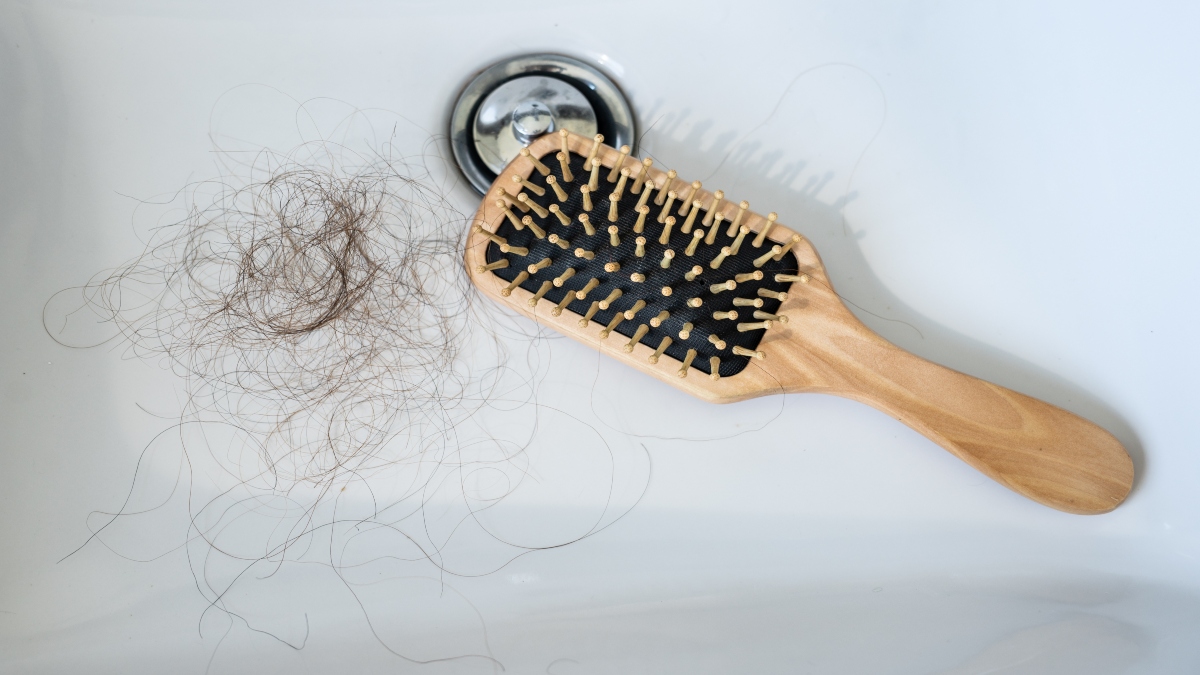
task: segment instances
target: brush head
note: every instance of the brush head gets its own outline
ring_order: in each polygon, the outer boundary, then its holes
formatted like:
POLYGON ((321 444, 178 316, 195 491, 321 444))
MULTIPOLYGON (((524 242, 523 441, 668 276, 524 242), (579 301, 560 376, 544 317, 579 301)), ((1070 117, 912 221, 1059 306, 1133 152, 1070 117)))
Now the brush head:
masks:
POLYGON ((734 391, 749 386, 771 391, 769 344, 790 334, 797 325, 788 315, 801 306, 790 287, 820 271, 815 253, 800 236, 738 203, 704 191, 698 182, 687 182, 628 156, 628 148, 614 149, 590 139, 567 135, 568 154, 562 154, 562 137, 554 134, 538 139, 499 176, 480 209, 467 245, 467 270, 478 287, 494 299, 659 378, 715 401, 748 397, 734 391), (795 252, 809 252, 814 264, 802 265, 795 252), (597 190, 584 187, 598 179, 597 190), (592 157, 601 170, 592 170, 592 157))

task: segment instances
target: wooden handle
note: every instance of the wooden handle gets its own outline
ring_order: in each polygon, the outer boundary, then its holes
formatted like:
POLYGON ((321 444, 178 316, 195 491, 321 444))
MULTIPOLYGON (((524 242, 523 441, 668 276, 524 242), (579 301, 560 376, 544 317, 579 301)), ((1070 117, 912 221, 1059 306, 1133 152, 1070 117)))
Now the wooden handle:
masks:
POLYGON ((892 415, 1010 489, 1053 508, 1075 514, 1096 514, 1111 511, 1123 501, 1131 489, 1134 472, 1131 459, 1119 441, 1104 429, 1076 415, 1042 401, 926 361, 891 344, 862 325, 843 323, 841 329, 804 345, 801 360, 817 359, 822 366, 803 369, 804 391, 816 389, 862 401, 892 415), (823 385, 814 387, 814 375, 823 385))

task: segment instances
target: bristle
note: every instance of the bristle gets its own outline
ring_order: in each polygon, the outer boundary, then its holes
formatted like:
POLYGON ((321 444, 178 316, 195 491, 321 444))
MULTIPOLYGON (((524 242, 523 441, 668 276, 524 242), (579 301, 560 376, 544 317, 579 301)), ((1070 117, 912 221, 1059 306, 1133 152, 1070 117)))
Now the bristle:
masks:
POLYGON ((775 255, 773 259, 777 261, 781 259, 791 248, 803 239, 800 235, 793 235, 786 244, 782 247, 780 252, 775 255))
POLYGON ((546 179, 547 184, 551 186, 559 202, 566 202, 568 198, 568 195, 558 183, 556 177, 552 176, 548 176, 546 179))
POLYGON ((648 358, 649 363, 653 364, 657 364, 662 355, 673 342, 672 338, 669 336, 664 336, 655 352, 648 358))
POLYGON ((760 298, 736 298, 731 301, 734 306, 743 306, 759 308, 763 307, 764 301, 760 298))
POLYGON ((618 211, 618 203, 620 195, 613 193, 609 195, 610 205, 609 203, 608 220, 611 222, 616 222, 619 220, 618 211))
POLYGON ((727 232, 727 236, 733 236, 734 233, 738 232, 744 215, 749 207, 749 201, 741 201, 738 206, 738 210, 727 232))
POLYGON ((600 309, 607 310, 609 306, 623 295, 623 291, 620 289, 613 289, 605 299, 600 301, 600 309))
POLYGON ((669 297, 673 295, 673 291, 672 287, 668 286, 662 286, 660 293, 665 297, 669 297))
POLYGON ((710 366, 710 379, 714 381, 719 380, 721 376, 719 372, 720 362, 720 358, 716 356, 711 356, 709 360, 710 366))
MULTIPOLYGON (((719 268, 726 258, 732 253, 732 249, 727 246, 721 248, 720 252, 710 263, 710 267, 715 270, 719 268)), ((715 232, 716 227, 712 228, 715 232)))
POLYGON ((550 234, 548 237, 548 241, 555 244, 564 250, 571 250, 571 243, 570 241, 555 234, 550 234))
MULTIPOLYGON (((587 185, 580 186, 580 190, 582 197, 583 209, 589 212, 593 210, 593 204, 591 198, 591 188, 587 185)), ((587 214, 580 214, 580 220, 582 221, 587 214)))
POLYGON ((585 249, 581 247, 575 248, 574 255, 578 258, 589 260, 593 260, 595 257, 595 253, 591 251, 585 249))
POLYGON ((717 320, 735 320, 739 317, 737 311, 733 310, 727 311, 712 312, 712 317, 717 320))
POLYGON ((638 299, 632 307, 624 312, 625 318, 628 320, 633 320, 641 309, 645 308, 646 304, 645 300, 638 299))
POLYGON ((703 299, 697 296, 690 299, 686 301, 686 305, 693 308, 697 308, 703 305, 703 299))
POLYGON ((583 168, 584 171, 588 171, 592 169, 592 167, 595 162, 595 158, 599 148, 604 139, 603 135, 597 134, 594 138, 592 147, 584 163, 583 168))
POLYGON ((700 241, 704 236, 703 230, 698 229, 693 232, 692 242, 689 242, 684 254, 690 257, 694 255, 700 241))
POLYGON ((680 378, 686 378, 687 375, 693 361, 696 357, 697 353, 696 349, 689 349, 681 366, 678 370, 677 373, 680 378))
POLYGON ((618 156, 614 163, 612 168, 607 176, 607 180, 611 183, 616 181, 625 159, 630 152, 630 148, 627 144, 620 147, 618 156))
POLYGON ((536 263, 528 265, 527 269, 531 275, 536 273, 552 264, 552 260, 548 257, 546 257, 536 263))
POLYGON ((671 168, 667 173, 656 197, 654 202, 656 206, 661 206, 672 191, 672 185, 677 176, 677 171, 671 168))
POLYGON ((566 292, 555 308, 551 309, 551 314, 556 317, 561 315, 563 311, 575 298, 574 294, 570 292, 566 292))
POLYGON ((714 194, 712 204, 710 205, 702 222, 705 227, 709 226, 720 212, 721 204, 725 193, 721 190, 714 191, 714 194))
POLYGON ((772 328, 772 321, 763 321, 756 323, 741 323, 737 324, 737 330, 740 332, 745 332, 753 330, 764 330, 772 328))
POLYGON ((516 246, 508 244, 504 244, 499 247, 502 253, 511 253, 522 257, 529 254, 529 249, 525 247, 516 246))
POLYGON ((472 228, 473 233, 481 235, 485 237, 499 245, 505 245, 508 241, 502 237, 483 228, 482 226, 477 225, 472 228))
POLYGON ((646 237, 638 236, 635 241, 635 257, 645 257, 645 251, 646 237))
POLYGON ((687 281, 693 281, 703 272, 703 268, 699 265, 694 265, 684 276, 687 281))
POLYGON ((782 247, 778 245, 774 245, 770 250, 753 261, 753 265, 756 267, 761 267, 769 260, 782 251, 782 247))
POLYGON ((757 292, 758 296, 770 298, 781 301, 786 301, 788 298, 788 293, 784 292, 778 292, 768 289, 760 288, 757 292))
POLYGON ((621 244, 619 236, 619 228, 615 225, 607 227, 611 246, 615 248, 620 246, 621 244))
POLYGON ((624 315, 618 312, 614 314, 605 328, 599 334, 600 339, 607 339, 616 328, 625 320, 624 315))
POLYGON ((506 297, 510 296, 513 290, 518 287, 530 276, 528 272, 522 270, 508 285, 501 289, 500 294, 501 296, 506 297))
POLYGON ((536 307, 539 301, 554 285, 549 281, 544 281, 539 289, 527 302, 530 307, 536 307))
POLYGON ((765 352, 752 350, 739 346, 734 346, 731 351, 736 355, 754 358, 754 359, 761 360, 765 358, 765 352))
POLYGON ((738 284, 752 281, 760 281, 765 277, 761 270, 756 270, 752 272, 734 275, 734 279, 738 284))
POLYGON ((686 340, 690 338, 690 334, 694 327, 691 322, 687 322, 682 325, 680 332, 679 330, 678 337, 682 340, 686 340))
POLYGON ((516 207, 524 213, 528 212, 528 207, 518 201, 516 197, 512 195, 502 188, 497 188, 496 195, 501 198, 508 204, 516 207))
POLYGON ((550 169, 537 158, 531 154, 528 148, 522 148, 520 151, 520 155, 530 161, 538 172, 543 176, 547 176, 551 173, 550 169))
POLYGON ((673 205, 676 195, 674 191, 670 191, 668 194, 668 198, 664 207, 660 212, 657 218, 657 222, 664 223, 673 205))
POLYGON ((523 226, 517 217, 512 212, 505 201, 501 199, 497 199, 495 202, 495 206, 502 209, 505 215, 515 228, 519 230, 523 228, 523 226))
POLYGON ((584 287, 579 290, 575 294, 577 300, 585 300, 588 294, 597 287, 600 283, 599 279, 593 278, 586 283, 584 287))
POLYGON ((608 273, 614 273, 620 270, 621 267, 619 263, 615 261, 611 261, 604 264, 604 270, 608 273))
POLYGON ((796 275, 786 274, 776 274, 774 278, 776 282, 786 283, 793 282, 808 283, 809 279, 807 274, 796 275))
POLYGON ((750 232, 749 228, 745 226, 740 226, 738 230, 737 236, 731 246, 734 255, 738 254, 741 246, 746 236, 750 232))
POLYGON ((767 217, 766 221, 753 242, 754 247, 758 248, 762 246, 768 235, 778 217, 775 212, 771 212, 767 217))
POLYGON ((634 233, 638 234, 643 233, 646 216, 649 211, 649 207, 645 205, 641 205, 636 209, 639 215, 632 229, 634 233))
POLYGON ((556 158, 559 160, 562 176, 563 174, 563 179, 569 183, 574 181, 574 176, 569 167, 569 158, 570 156, 568 152, 561 152, 556 154, 556 158))
POLYGON ((560 139, 561 154, 569 157, 570 151, 568 141, 570 133, 567 129, 560 129, 558 132, 560 139))
MULTIPOLYGON (((513 175, 513 183, 519 185, 523 188, 539 196, 545 196, 545 189, 532 183, 518 175, 513 175)), ((516 199, 520 200, 520 194, 518 194, 516 199)))
POLYGON ((670 313, 666 310, 661 310, 656 316, 652 318, 649 322, 651 326, 657 328, 665 321, 670 317, 670 313))
POLYGON ((714 334, 710 334, 707 339, 710 343, 714 345, 717 349, 722 350, 726 349, 727 343, 718 336, 714 334))
POLYGON ((660 263, 660 267, 663 269, 669 269, 671 262, 675 255, 674 250, 670 249, 666 249, 664 252, 663 257, 660 263))
POLYGON ((686 234, 691 232, 698 213, 700 209, 701 203, 698 199, 691 202, 691 208, 681 228, 681 232, 686 234))
POLYGON ((620 177, 617 183, 616 189, 612 192, 617 200, 623 197, 624 189, 630 174, 629 168, 623 168, 620 172, 620 177))
MULTIPOLYGON (((651 187, 646 187, 648 188, 641 192, 641 195, 635 207, 635 211, 640 213, 643 208, 645 208, 648 214, 649 209, 647 204, 649 196, 651 192, 651 187)), ((636 194, 636 190, 632 191, 636 194)), ((652 185, 651 181, 650 185, 652 185)))
POLYGON ((548 217, 549 212, 548 210, 535 202, 525 193, 518 194, 519 201, 523 203, 535 212, 539 217, 544 218, 548 217))
POLYGON ((717 294, 727 291, 731 291, 736 289, 737 285, 735 281, 731 279, 725 282, 711 285, 709 288, 710 293, 717 294))
POLYGON ((705 239, 705 243, 710 246, 714 244, 719 230, 718 226, 714 225, 714 226, 710 228, 705 239))
POLYGON ((583 328, 586 328, 599 309, 599 304, 597 301, 593 301, 589 308, 586 312, 585 315, 578 320, 578 325, 583 328))
MULTIPOLYGON (((585 212, 578 215, 578 219, 584 227, 585 233, 589 236, 593 236, 596 232, 595 228, 591 224, 589 216, 585 212)), ((585 200, 586 202, 586 195, 585 200)))
MULTIPOLYGON (((631 194, 638 194, 642 192, 642 187, 649 175, 649 170, 653 163, 653 158, 646 158, 642 160, 641 168, 631 189, 631 194)), ((639 205, 645 203, 646 199, 649 195, 650 189, 647 189, 641 200, 639 201, 639 205)))
POLYGON ((675 218, 672 216, 668 216, 665 220, 663 229, 658 241, 662 245, 667 245, 669 242, 670 233, 672 228, 675 223, 675 218))
POLYGON ((646 277, 643 273, 635 272, 631 274, 631 281, 634 283, 642 283, 646 281, 646 277))
POLYGON ((492 271, 498 269, 508 268, 511 262, 507 259, 501 259, 486 265, 479 265, 475 268, 477 273, 483 273, 492 271))
POLYGON ((772 314, 764 311, 758 310, 753 313, 753 317, 757 319, 782 323, 788 323, 789 317, 785 315, 772 314))
POLYGON ((623 350, 627 353, 632 353, 636 345, 649 331, 649 327, 645 324, 642 324, 636 329, 634 334, 629 341, 624 347, 623 350))
POLYGON ((576 274, 576 268, 566 268, 559 276, 554 278, 552 282, 555 287, 561 287, 568 280, 576 274))
POLYGON ((592 166, 588 183, 587 182, 589 188, 592 192, 596 192, 599 188, 599 173, 601 165, 598 161, 594 161, 592 166))
POLYGON ((695 198, 702 186, 701 181, 693 181, 690 186, 690 189, 682 201, 682 205, 679 211, 679 215, 684 215, 690 207, 692 202, 695 198))
POLYGON ((563 213, 558 204, 551 204, 548 208, 549 212, 554 214, 563 226, 569 226, 571 222, 570 218, 563 213))
POLYGON ((529 228, 534 235, 539 239, 543 239, 546 237, 546 233, 533 221, 532 217, 527 215, 522 217, 522 222, 525 227, 529 228))

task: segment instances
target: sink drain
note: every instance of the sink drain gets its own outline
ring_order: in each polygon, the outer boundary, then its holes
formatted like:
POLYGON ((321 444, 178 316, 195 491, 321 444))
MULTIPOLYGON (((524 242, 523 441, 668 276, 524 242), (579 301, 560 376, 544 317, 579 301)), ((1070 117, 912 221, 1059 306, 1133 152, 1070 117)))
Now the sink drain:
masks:
POLYGON ((562 129, 586 136, 604 134, 606 144, 616 147, 634 144, 634 119, 628 102, 614 82, 594 67, 576 59, 558 55, 538 54, 511 58, 490 66, 468 84, 456 102, 450 121, 450 135, 452 150, 459 167, 476 191, 483 195, 497 176, 519 151, 540 135, 562 129))

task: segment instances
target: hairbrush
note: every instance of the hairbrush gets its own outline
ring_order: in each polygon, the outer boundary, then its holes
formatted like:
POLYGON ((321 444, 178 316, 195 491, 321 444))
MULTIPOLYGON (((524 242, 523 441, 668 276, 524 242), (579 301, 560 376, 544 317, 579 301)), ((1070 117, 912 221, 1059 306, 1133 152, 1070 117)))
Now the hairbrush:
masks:
POLYGON ((834 292, 818 254, 808 240, 770 214, 764 217, 726 196, 630 156, 627 145, 617 149, 604 145, 602 136, 584 138, 562 130, 536 139, 498 176, 479 209, 467 239, 465 261, 468 273, 483 294, 535 320, 699 398, 719 404, 786 392, 823 392, 862 401, 895 417, 1003 485, 1044 505, 1075 514, 1110 512, 1131 490, 1134 466, 1120 442, 1104 429, 1058 407, 924 360, 887 342, 859 321, 834 292))

